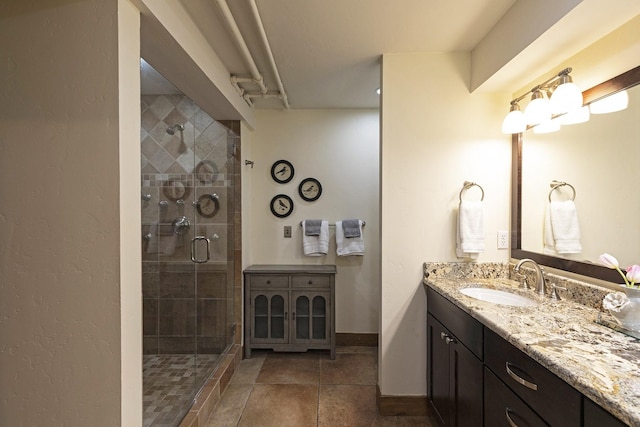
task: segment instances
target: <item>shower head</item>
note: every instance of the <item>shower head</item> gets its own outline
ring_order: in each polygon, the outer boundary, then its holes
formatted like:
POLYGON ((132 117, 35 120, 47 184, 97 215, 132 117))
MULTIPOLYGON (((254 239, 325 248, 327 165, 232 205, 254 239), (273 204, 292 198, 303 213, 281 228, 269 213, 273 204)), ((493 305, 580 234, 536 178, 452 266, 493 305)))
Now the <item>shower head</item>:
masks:
POLYGON ((166 132, 170 135, 174 135, 176 130, 177 130, 181 132, 184 130, 184 126, 180 124, 175 124, 175 125, 168 127, 167 126, 166 132))

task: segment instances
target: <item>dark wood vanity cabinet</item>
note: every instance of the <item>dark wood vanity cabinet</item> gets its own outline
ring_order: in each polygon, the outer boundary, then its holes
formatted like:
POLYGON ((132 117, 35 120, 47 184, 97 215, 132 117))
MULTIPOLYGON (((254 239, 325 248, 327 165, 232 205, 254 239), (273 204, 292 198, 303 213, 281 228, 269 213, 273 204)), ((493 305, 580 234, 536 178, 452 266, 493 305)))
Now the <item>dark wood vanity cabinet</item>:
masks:
POLYGON ((427 377, 428 397, 434 413, 442 426, 472 427, 483 425, 483 398, 482 325, 434 291, 429 289, 428 293, 427 334, 427 377))
POLYGON ((305 351, 309 349, 329 349, 331 359, 335 359, 335 281, 336 267, 332 265, 254 265, 244 270, 245 310, 245 331, 244 340, 245 357, 250 358, 252 348, 272 349, 276 351, 305 351))
POLYGON ((482 324, 433 289, 427 286, 427 393, 432 412, 442 426, 473 427, 477 426, 494 427, 535 427, 539 426, 568 427, 622 427, 626 425, 520 350, 482 324))
POLYGON ((609 413, 586 397, 584 397, 583 417, 584 421, 583 427, 626 427, 626 425, 609 413))
MULTIPOLYGON (((491 396, 485 387, 485 401, 491 400, 492 413, 487 412, 484 425, 509 425, 506 414, 511 410, 510 416, 516 425, 528 425, 524 420, 532 420, 529 425, 536 425, 539 420, 552 426, 575 427, 581 427, 581 405, 582 395, 561 379, 489 329, 485 328, 484 341, 485 364, 490 372, 513 393, 514 398, 518 399, 531 410, 525 414, 524 407, 520 413, 512 405, 513 399, 508 399, 503 402, 496 402, 497 398, 491 396), (499 419, 503 420, 501 424, 493 424, 487 420, 499 419), (521 422, 514 421, 517 417, 521 422)), ((485 376, 485 382, 490 383, 489 377, 485 376)))

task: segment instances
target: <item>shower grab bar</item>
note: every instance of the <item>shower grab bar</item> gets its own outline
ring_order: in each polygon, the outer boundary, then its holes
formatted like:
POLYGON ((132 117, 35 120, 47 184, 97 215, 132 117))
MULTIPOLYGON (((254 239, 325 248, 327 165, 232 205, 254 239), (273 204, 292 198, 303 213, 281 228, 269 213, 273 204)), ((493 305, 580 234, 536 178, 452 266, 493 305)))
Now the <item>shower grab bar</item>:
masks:
POLYGON ((563 186, 569 186, 573 193, 571 201, 575 201, 576 195, 576 191, 574 187, 570 184, 569 183, 556 180, 552 180, 550 184, 551 189, 548 196, 549 202, 551 202, 551 196, 553 192, 563 186))
POLYGON ((210 241, 207 237, 203 236, 195 236, 191 242, 191 261, 195 263, 207 263, 210 259, 210 241), (198 240, 202 240, 206 241, 206 259, 200 259, 196 258, 196 245, 198 240))

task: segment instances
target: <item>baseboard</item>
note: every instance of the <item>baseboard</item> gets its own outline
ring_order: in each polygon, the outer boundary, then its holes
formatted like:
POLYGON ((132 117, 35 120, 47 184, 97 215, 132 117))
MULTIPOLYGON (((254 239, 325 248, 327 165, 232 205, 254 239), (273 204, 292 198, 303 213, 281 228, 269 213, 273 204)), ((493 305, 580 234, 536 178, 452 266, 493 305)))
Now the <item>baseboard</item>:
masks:
POLYGON ((341 346, 378 346, 378 333, 336 333, 336 345, 341 346))
POLYGON ((382 396, 380 390, 379 386, 377 386, 377 405, 380 414, 384 416, 430 416, 432 415, 428 406, 427 397, 425 396, 382 396))

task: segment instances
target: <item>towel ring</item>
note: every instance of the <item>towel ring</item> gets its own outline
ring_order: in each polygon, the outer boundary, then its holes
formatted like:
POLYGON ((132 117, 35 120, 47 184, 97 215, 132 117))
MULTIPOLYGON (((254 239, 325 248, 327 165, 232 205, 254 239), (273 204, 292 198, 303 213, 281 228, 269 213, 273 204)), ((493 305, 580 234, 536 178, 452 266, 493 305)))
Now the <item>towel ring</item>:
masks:
POLYGON ((576 191, 574 187, 570 184, 566 182, 556 181, 558 180, 553 180, 550 184, 551 189, 548 196, 549 202, 551 202, 551 196, 554 191, 563 186, 567 186, 570 187, 573 193, 571 201, 575 201, 576 193, 576 191))
POLYGON ((463 187, 460 192, 459 197, 460 202, 462 202, 462 193, 466 190, 474 186, 477 186, 481 191, 481 201, 485 200, 484 199, 484 191, 482 187, 478 184, 474 182, 465 181, 463 184, 463 187))

